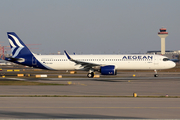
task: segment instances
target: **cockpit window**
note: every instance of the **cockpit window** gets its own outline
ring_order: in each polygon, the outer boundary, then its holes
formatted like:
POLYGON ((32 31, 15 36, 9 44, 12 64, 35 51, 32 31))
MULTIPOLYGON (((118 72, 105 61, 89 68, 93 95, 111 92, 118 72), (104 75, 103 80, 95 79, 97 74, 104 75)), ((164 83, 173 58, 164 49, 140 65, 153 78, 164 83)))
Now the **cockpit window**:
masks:
POLYGON ((171 59, 165 58, 164 57, 163 61, 169 61, 171 59))

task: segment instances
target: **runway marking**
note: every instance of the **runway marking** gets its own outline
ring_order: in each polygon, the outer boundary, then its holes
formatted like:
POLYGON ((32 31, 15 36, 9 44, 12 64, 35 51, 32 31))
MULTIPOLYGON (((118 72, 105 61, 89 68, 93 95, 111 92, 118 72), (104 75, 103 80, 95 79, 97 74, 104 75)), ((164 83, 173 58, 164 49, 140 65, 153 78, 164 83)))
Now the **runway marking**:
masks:
POLYGON ((26 108, 29 109, 34 108, 32 109, 36 108, 39 109, 37 108, 42 109, 53 109, 51 108, 55 109, 53 108, 69 109, 180 109, 180 107, 0 107, 0 109, 14 109, 12 108, 17 109, 22 109, 26 108))
POLYGON ((79 84, 79 85, 86 86, 88 85, 83 84, 79 84))
POLYGON ((7 79, 18 80, 22 80, 23 81, 27 79, 15 78, 9 78, 7 79))
POLYGON ((76 83, 73 84, 77 85, 88 86, 86 84, 76 83))
MULTIPOLYGON (((60 79, 61 81, 65 80, 63 81, 69 80, 67 81, 72 80, 105 80, 103 81, 108 80, 123 80, 128 82, 128 79, 131 83, 132 81, 133 80, 160 80, 175 79, 179 79, 180 77, 157 77, 159 78, 155 77, 116 77, 112 78, 114 77, 110 78, 105 78, 107 77, 103 78, 62 78, 60 79)), ((52 78, 50 79, 55 81, 58 80, 59 82, 59 79, 60 78, 52 78)), ((49 79, 51 78, 42 78, 45 80, 49 79)))

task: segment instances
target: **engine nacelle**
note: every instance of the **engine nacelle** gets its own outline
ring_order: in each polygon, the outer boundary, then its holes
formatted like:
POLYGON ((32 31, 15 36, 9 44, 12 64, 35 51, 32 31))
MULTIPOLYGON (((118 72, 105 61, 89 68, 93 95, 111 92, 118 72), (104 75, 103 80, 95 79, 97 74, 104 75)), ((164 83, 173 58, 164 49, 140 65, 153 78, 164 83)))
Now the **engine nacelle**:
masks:
POLYGON ((116 75, 117 73, 116 69, 115 71, 115 66, 113 65, 110 65, 106 66, 101 66, 100 71, 102 75, 116 75))

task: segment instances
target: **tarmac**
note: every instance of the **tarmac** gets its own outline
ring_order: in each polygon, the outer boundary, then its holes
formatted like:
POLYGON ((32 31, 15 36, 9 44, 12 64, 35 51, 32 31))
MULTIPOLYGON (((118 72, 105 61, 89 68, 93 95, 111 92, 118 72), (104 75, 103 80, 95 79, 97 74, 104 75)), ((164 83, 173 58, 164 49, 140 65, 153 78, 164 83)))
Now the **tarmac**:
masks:
POLYGON ((0 118, 3 119, 179 119, 180 117, 179 113, 180 109, 180 98, 115 98, 109 97, 111 98, 93 97, 0 97, 1 104, 0 109, 0 118))
POLYGON ((0 86, 0 99, 1 103, 0 108, 0 118, 2 119, 6 118, 21 119, 27 118, 25 119, 56 119, 60 118, 81 119, 180 119, 180 113, 179 115, 180 107, 180 98, 175 98, 180 96, 180 75, 176 73, 177 74, 165 74, 161 75, 157 78, 149 76, 135 77, 130 77, 129 75, 124 77, 108 78, 41 78, 11 78, 0 78, 0 80, 18 80, 39 82, 50 83, 55 83, 64 84, 66 85, 36 86, 0 86), (137 93, 138 97, 133 99, 133 93, 137 93), (41 96, 39 97, 30 97, 31 95, 34 96, 41 96), (43 96, 48 96, 48 95, 52 97, 41 97, 43 96), (9 97, 14 95, 16 97, 9 97), (7 97, 2 97, 4 95, 7 97))

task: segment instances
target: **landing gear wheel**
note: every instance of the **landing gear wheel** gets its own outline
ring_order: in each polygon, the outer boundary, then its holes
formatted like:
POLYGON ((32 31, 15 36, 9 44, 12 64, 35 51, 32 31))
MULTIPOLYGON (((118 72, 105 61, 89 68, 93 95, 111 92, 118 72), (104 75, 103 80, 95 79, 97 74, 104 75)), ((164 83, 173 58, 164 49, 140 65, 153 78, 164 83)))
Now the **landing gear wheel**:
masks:
POLYGON ((154 70, 155 74, 154 73, 154 77, 158 77, 157 70, 154 70))
POLYGON ((154 77, 158 77, 158 74, 154 74, 154 77))
POLYGON ((88 73, 87 76, 89 78, 93 78, 94 76, 94 72, 90 72, 92 73, 88 73))

